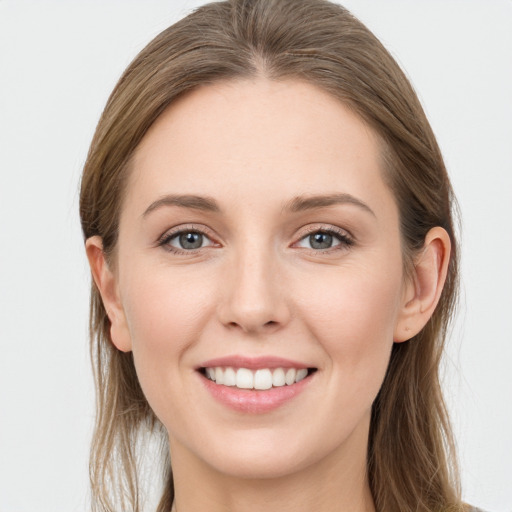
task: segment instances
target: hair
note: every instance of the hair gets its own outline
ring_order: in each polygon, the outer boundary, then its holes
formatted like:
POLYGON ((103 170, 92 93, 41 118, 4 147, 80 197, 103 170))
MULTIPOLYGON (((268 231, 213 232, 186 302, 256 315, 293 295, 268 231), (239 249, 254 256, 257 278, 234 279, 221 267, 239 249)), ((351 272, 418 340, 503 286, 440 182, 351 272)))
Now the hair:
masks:
MULTIPOLYGON (((394 344, 384 382, 372 408, 367 459, 368 479, 377 511, 434 511, 463 510, 452 434, 440 384, 440 365, 443 347, 456 302, 458 284, 458 262, 453 220, 455 200, 438 144, 414 90, 401 69, 377 38, 345 8, 324 0, 232 0, 206 4, 162 32, 143 49, 124 72, 109 99, 97 127, 84 168, 81 186, 80 213, 84 238, 100 235, 107 260, 114 266, 120 213, 132 155, 150 126, 173 101, 194 88, 221 81, 252 79, 262 76, 275 81, 303 80, 333 95, 359 115, 374 130, 382 142, 383 174, 398 204, 405 270, 421 247, 430 228, 441 225, 449 234, 452 244, 447 278, 437 309, 421 332, 406 343, 394 344)), ((117 350, 110 339, 110 323, 98 291, 93 282, 90 307, 91 348, 97 393, 97 415, 91 451, 90 470, 93 510, 116 510, 116 499, 124 510, 140 511, 141 481, 137 445, 144 431, 164 438, 163 428, 149 406, 137 379, 132 354, 117 350)), ((167 446, 163 464, 165 482, 157 512, 170 512, 174 494, 170 460, 167 446)))

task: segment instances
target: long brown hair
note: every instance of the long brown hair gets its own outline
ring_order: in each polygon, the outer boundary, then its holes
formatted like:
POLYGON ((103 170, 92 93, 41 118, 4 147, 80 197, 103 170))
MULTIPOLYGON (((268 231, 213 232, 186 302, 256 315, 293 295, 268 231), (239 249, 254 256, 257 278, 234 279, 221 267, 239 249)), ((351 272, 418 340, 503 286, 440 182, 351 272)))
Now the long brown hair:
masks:
MULTIPOLYGON (((399 66, 372 33, 344 8, 324 0, 232 0, 205 5, 161 33, 138 55, 123 74, 110 97, 98 125, 84 168, 79 206, 84 237, 101 236, 105 253, 114 265, 120 211, 131 156, 150 126, 174 99, 196 87, 222 80, 248 78, 262 75, 274 80, 300 79, 316 85, 350 107, 375 130, 381 140, 385 176, 399 207, 405 265, 422 245, 429 228, 443 226, 451 238, 453 248, 446 283, 436 311, 423 330, 410 341, 394 345, 385 381, 373 405, 368 448, 368 476, 377 512, 462 510, 451 431, 439 381, 440 358, 457 295, 457 257, 452 216, 454 197, 438 145, 418 99, 399 66)), ((110 341, 110 324, 98 291, 92 284, 90 330, 97 391, 97 414, 90 465, 94 510, 116 510, 116 498, 124 510, 140 511, 140 480, 137 446, 142 431, 162 435, 162 428, 148 404, 139 385, 131 354, 118 351, 110 341)), ((164 461, 165 483, 158 512, 169 512, 174 495, 169 454, 164 461)))

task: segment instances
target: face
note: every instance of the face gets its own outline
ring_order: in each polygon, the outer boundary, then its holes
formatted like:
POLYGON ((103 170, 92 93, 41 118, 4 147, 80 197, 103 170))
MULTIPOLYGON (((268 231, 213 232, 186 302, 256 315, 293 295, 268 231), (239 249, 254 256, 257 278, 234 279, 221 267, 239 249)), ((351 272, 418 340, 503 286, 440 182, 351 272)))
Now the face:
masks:
POLYGON ((158 119, 137 148, 122 209, 115 275, 114 342, 121 350, 132 350, 140 382, 150 405, 168 430, 173 460, 186 460, 222 473, 250 476, 277 476, 324 463, 365 457, 371 406, 383 381, 405 296, 398 213, 392 193, 383 182, 377 135, 345 106, 312 85, 291 81, 277 83, 262 79, 204 86, 177 101, 158 119))

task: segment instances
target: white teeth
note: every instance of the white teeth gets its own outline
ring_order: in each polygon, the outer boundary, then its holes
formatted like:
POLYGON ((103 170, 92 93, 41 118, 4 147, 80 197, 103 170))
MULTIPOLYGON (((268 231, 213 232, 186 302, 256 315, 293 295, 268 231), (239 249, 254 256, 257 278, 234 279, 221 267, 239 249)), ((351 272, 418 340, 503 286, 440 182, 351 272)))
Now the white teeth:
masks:
POLYGON ((254 388, 260 390, 270 389, 272 386, 272 372, 268 369, 260 369, 255 372, 254 379, 254 388))
POLYGON ((227 386, 236 386, 236 374, 233 368, 229 367, 225 369, 223 379, 223 384, 227 386))
POLYGON ((308 372, 307 369, 299 369, 296 374, 295 381, 296 382, 298 382, 302 380, 306 377, 308 372))
POLYGON ((252 389, 254 386, 254 376, 251 370, 243 368, 238 368, 236 375, 236 387, 243 389, 252 389))
POLYGON ((289 385, 295 383, 296 374, 296 370, 293 368, 291 368, 286 371, 285 380, 286 384, 289 385))
POLYGON ((241 368, 235 369, 231 367, 209 367, 204 369, 207 378, 213 381, 217 384, 228 386, 235 386, 241 389, 247 389, 266 390, 275 387, 280 387, 293 384, 302 381, 308 374, 308 370, 304 368, 299 369, 291 368, 285 369, 281 368, 271 369, 266 368, 260 369, 254 371, 246 368, 241 368))
POLYGON ((276 368, 278 369, 275 369, 272 375, 272 385, 276 387, 280 387, 286 385, 284 369, 280 368, 276 368))
POLYGON ((215 370, 215 377, 216 383, 221 384, 225 383, 224 382, 223 376, 223 372, 222 368, 218 367, 215 370))

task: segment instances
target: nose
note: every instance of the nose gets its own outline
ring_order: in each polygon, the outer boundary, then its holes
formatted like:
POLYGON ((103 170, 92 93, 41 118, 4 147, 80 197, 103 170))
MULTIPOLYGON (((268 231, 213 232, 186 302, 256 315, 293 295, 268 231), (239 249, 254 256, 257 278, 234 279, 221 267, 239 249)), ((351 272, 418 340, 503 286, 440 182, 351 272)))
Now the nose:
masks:
POLYGON ((247 247, 242 254, 237 254, 231 262, 225 273, 226 278, 222 285, 224 292, 218 307, 218 316, 223 325, 231 329, 239 329, 245 333, 254 335, 274 332, 280 329, 289 322, 291 314, 287 300, 286 285, 283 281, 283 276, 276 257, 270 250, 255 249, 254 247, 247 247))

